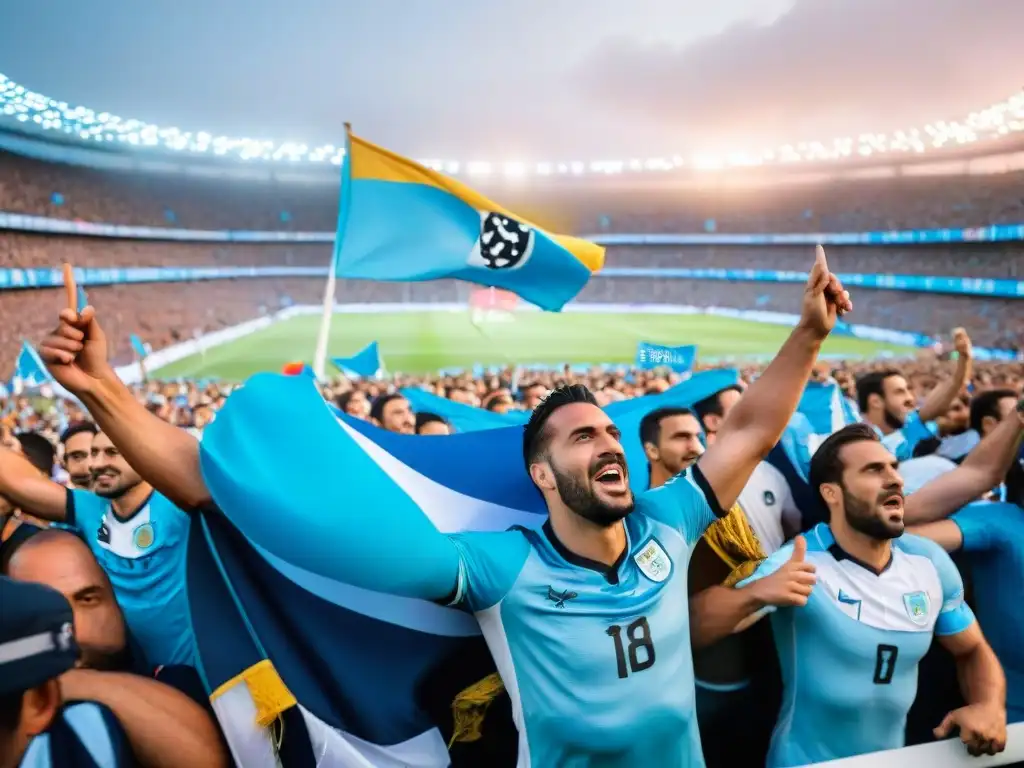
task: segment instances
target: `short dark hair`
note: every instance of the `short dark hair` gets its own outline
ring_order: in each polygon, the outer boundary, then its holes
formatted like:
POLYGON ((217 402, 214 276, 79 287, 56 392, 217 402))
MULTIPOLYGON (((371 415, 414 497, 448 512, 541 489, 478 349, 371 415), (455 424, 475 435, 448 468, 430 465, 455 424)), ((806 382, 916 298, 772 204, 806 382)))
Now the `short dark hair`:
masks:
POLYGON ((991 389, 983 392, 975 396, 971 402, 969 421, 970 427, 981 434, 982 422, 985 417, 991 417, 999 420, 1000 415, 998 410, 999 402, 1004 399, 1018 400, 1018 394, 1012 389, 991 389))
POLYGON ((436 422, 441 423, 447 426, 450 426, 449 422, 441 416, 435 413, 423 411, 415 413, 415 428, 417 432, 425 425, 436 422))
POLYGON ((873 372, 862 375, 856 379, 857 404, 861 413, 865 413, 868 408, 868 400, 871 395, 878 395, 884 398, 884 383, 887 379, 902 375, 897 369, 885 369, 887 370, 873 372))
POLYGON ((37 433, 31 432, 23 432, 15 435, 21 445, 24 456, 34 466, 48 477, 52 475, 56 451, 54 446, 48 439, 37 433))
POLYGON ((726 392, 731 391, 735 391, 742 394, 743 390, 738 384, 728 386, 701 400, 694 404, 691 409, 703 426, 705 416, 709 415, 724 416, 724 408, 721 401, 721 395, 726 392))
POLYGON ((666 406, 652 410, 643 417, 639 427, 641 444, 657 444, 660 437, 661 423, 665 419, 677 416, 691 416, 698 418, 691 408, 666 406))
POLYGON ((880 438, 871 425, 864 423, 855 423, 842 428, 825 439, 814 454, 810 463, 809 482, 816 495, 820 493, 820 487, 825 483, 841 483, 844 465, 840 457, 841 449, 848 445, 865 441, 880 442, 880 438))
POLYGON ((582 384, 561 385, 550 392, 533 410, 523 432, 523 452, 524 462, 528 470, 538 456, 545 452, 550 442, 550 435, 546 429, 546 424, 553 413, 561 407, 577 403, 585 403, 597 406, 597 400, 591 391, 582 384))
POLYGON ((380 423, 383 423, 384 411, 386 406, 391 402, 399 400, 407 400, 400 392, 384 393, 373 400, 370 411, 370 417, 380 423))
POLYGON ((78 434, 88 433, 94 436, 99 433, 99 429, 93 422, 87 421, 78 421, 70 424, 60 436, 59 441, 63 445, 78 434))

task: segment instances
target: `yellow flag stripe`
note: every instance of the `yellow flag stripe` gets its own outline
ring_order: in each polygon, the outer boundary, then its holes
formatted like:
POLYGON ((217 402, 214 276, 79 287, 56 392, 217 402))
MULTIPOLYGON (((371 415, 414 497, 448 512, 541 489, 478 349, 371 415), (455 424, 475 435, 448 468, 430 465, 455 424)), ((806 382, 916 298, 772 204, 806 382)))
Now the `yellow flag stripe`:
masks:
POLYGON ((600 271, 604 262, 604 248, 588 241, 579 238, 551 233, 487 198, 475 190, 460 182, 356 136, 350 133, 350 170, 352 181, 373 180, 419 184, 436 188, 461 200, 474 209, 504 214, 540 231, 571 253, 593 272, 600 271))

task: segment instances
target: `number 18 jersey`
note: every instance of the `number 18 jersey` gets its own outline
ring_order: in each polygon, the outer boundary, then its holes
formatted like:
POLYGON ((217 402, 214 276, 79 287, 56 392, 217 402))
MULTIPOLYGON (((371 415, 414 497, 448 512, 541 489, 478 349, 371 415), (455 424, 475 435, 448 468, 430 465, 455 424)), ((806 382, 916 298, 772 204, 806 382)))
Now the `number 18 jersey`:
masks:
POLYGON ((698 467, 662 487, 639 496, 635 510, 624 521, 627 545, 619 561, 610 567, 575 555, 561 544, 547 522, 541 530, 514 529, 503 533, 469 533, 452 536, 461 556, 455 603, 474 611, 511 699, 519 737, 519 768, 625 768, 651 764, 664 768, 704 767, 695 715, 686 575, 691 548, 721 511, 698 467))

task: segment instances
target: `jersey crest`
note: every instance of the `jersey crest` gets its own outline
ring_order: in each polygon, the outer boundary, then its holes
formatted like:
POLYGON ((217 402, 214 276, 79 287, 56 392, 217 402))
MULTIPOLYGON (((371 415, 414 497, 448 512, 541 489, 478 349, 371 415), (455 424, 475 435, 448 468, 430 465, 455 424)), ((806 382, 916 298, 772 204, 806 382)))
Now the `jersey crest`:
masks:
POLYGON ((655 582, 664 582, 672 572, 672 560, 655 538, 651 538, 638 552, 633 558, 642 573, 648 578, 655 582))
POLYGON ((904 605, 909 617, 915 624, 923 626, 929 621, 929 599, 927 593, 923 591, 915 592, 903 594, 903 599, 904 605))
POLYGON ((154 529, 152 523, 144 523, 135 529, 133 533, 133 542, 136 548, 140 550, 145 550, 153 545, 155 538, 154 529))

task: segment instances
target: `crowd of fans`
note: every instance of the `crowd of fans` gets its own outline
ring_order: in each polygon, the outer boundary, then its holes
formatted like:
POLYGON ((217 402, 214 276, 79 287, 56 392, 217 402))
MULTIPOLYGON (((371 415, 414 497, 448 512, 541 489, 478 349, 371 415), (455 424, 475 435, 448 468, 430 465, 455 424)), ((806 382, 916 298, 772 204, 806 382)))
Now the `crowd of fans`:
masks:
MULTIPOLYGON (((548 219, 542 225, 579 232, 705 232, 710 227, 722 233, 822 232, 971 227, 1024 222, 1024 171, 1001 174, 940 177, 904 175, 885 178, 827 178, 805 183, 785 183, 785 177, 771 186, 734 187, 710 177, 683 187, 607 178, 570 180, 546 179, 526 185, 506 185, 484 179, 477 183, 508 208, 548 219)), ((337 186, 328 174, 323 185, 268 180, 102 170, 53 164, 0 153, 0 211, 127 225, 205 229, 332 231, 337 217, 337 186)))
MULTIPOLYGON (((146 382, 126 390, 106 378, 113 400, 79 389, 80 402, 56 398, 46 391, 12 395, 0 402, 0 534, 7 540, 0 555, 0 587, 39 581, 64 593, 70 604, 4 591, 7 605, 50 604, 57 628, 71 616, 80 656, 61 646, 59 664, 17 688, 0 675, 0 761, 42 731, 23 716, 26 700, 52 713, 61 697, 94 701, 145 766, 222 766, 232 761, 217 729, 228 730, 224 710, 215 712, 188 655, 178 654, 180 595, 163 591, 160 576, 182 550, 161 546, 159 559, 136 571, 157 529, 187 540, 188 515, 210 498, 196 469, 194 441, 217 420, 236 385, 220 382, 146 382), (81 537, 45 525, 48 521, 84 532, 81 537), (145 508, 146 522, 135 525, 132 514, 145 508), (61 690, 45 688, 60 674, 61 690)), ((932 458, 947 461, 952 491, 908 489, 935 497, 907 523, 937 528, 915 530, 957 556, 981 624, 1006 672, 1010 721, 1024 720, 1019 578, 998 584, 1013 608, 993 610, 987 565, 1006 562, 1019 569, 1019 540, 964 514, 977 498, 1018 506, 1024 499, 1017 404, 1024 388, 1024 363, 975 363, 970 344, 1021 349, 1024 323, 1019 301, 878 290, 856 291, 854 322, 933 334, 958 324, 967 330, 894 369, 880 361, 818 363, 811 379, 838 383, 850 406, 901 462, 932 458), (963 525, 959 544, 946 524, 963 525)), ((748 190, 575 191, 552 209, 577 230, 767 232, 966 226, 1024 221, 1023 174, 941 183, 914 177, 784 187, 768 196, 748 190)), ((197 228, 331 230, 337 202, 326 188, 168 176, 154 177, 51 165, 0 154, 0 210, 112 223, 197 228)), ((399 389, 417 386, 453 402, 497 412, 537 412, 549 392, 584 383, 598 406, 657 395, 680 381, 666 371, 519 373, 509 369, 493 374, 399 376, 389 380, 341 378, 320 386, 323 397, 347 415, 393 432, 437 436, 454 431, 444 415, 414 410, 399 389)), ((110 342, 96 369, 131 360, 130 334, 138 334, 156 349, 296 304, 316 304, 322 299, 323 279, 288 277, 89 287, 89 298, 110 342)), ((181 244, 0 233, 0 267, 52 267, 65 259, 79 266, 324 266, 327 246, 181 244)), ((595 277, 580 295, 579 302, 688 305, 800 313, 806 287, 794 284, 595 277)), ((742 368, 740 382, 693 405, 693 409, 648 414, 640 428, 652 481, 676 476, 714 442, 766 371, 762 364, 742 368), (693 420, 681 454, 669 444, 668 419, 693 420)), ((1018 277, 1022 266, 1019 248, 968 246, 961 248, 836 249, 834 271, 1018 277)), ((762 764, 778 709, 759 687, 760 703, 722 708, 722 721, 697 706, 708 767, 762 764), (735 725, 746 713, 744 739, 735 739, 735 725)), ((802 248, 611 248, 608 265, 807 269, 802 248)), ((1 291, 0 371, 9 372, 22 338, 41 342, 67 299, 57 288, 1 291)), ((950 661, 935 652, 906 725, 906 740, 922 743, 946 713, 963 711, 950 661)), ((720 531, 694 559, 720 556, 725 574, 695 585, 702 591, 724 585, 732 570, 770 558, 791 535, 812 527, 810 507, 804 507, 802 528, 788 518, 773 521, 766 534, 751 516, 755 554, 714 549, 743 539, 720 531)), ((454 281, 412 284, 340 282, 339 302, 463 302, 464 291, 454 281)), ((509 708, 493 707, 479 744, 454 744, 454 765, 513 765, 516 751, 509 708)), ((293 705, 284 704, 272 742, 283 766, 312 764, 301 743, 305 728, 293 705)), ((996 751, 999 727, 973 729, 958 721, 963 739, 976 751, 996 751)), ((749 487, 766 508, 788 491, 761 478, 749 487)), ((54 361, 61 350, 51 336, 42 347, 55 376, 75 390, 74 379, 54 361)), ((698 680, 722 669, 699 649, 694 661, 698 680)), ((751 509, 741 495, 733 524, 751 509)), ((15 623, 6 613, 0 643, 15 623)), ((695 627, 707 618, 694 603, 695 627)), ((62 337, 72 348, 78 325, 62 337)), ((454 739, 452 722, 437 723, 454 739)), ((897 714, 887 728, 902 732, 897 714)), ((49 725, 54 743, 62 725, 49 725)), ((773 654, 758 645, 761 661, 773 654)))
MULTIPOLYGON (((126 577, 122 573, 112 589, 81 540, 59 531, 48 537, 35 533, 46 518, 85 526, 85 488, 103 494, 106 485, 133 482, 131 499, 154 493, 133 471, 106 433, 98 433, 81 405, 59 399, 22 396, 7 404, 0 437, 0 518, 15 514, 5 533, 11 541, 0 555, 0 570, 17 580, 42 582, 63 590, 71 601, 84 667, 98 675, 81 694, 116 716, 109 728, 122 734, 143 765, 176 765, 160 750, 166 738, 182 738, 176 729, 187 726, 189 738, 176 746, 174 755, 190 754, 190 765, 224 765, 228 758, 211 725, 234 726, 208 707, 201 684, 187 666, 170 662, 153 670, 126 659, 146 650, 124 646, 126 631, 141 633, 141 615, 123 607, 125 617, 100 622, 89 607, 77 604, 73 584, 97 583, 98 599, 114 606, 126 577), (68 519, 63 492, 36 489, 44 476, 73 489, 78 517, 68 519), (171 725, 159 728, 144 719, 157 702, 171 725), (46 563, 62 562, 61 578, 46 563), (20 464, 10 457, 18 452, 28 461, 20 464), (126 685, 131 695, 113 692, 126 685), (25 472, 40 473, 31 483, 25 472)), ((927 456, 953 467, 960 461, 965 477, 986 491, 996 485, 1003 502, 1024 502, 1024 465, 1013 462, 1024 426, 1013 412, 1024 388, 1024 364, 972 363, 970 341, 962 334, 953 343, 959 354, 955 361, 927 354, 894 370, 882 361, 816 365, 811 380, 837 383, 867 421, 890 436, 906 435, 918 412, 935 416, 929 438, 887 443, 904 461, 927 456)), ((667 371, 591 372, 551 371, 518 376, 509 369, 479 377, 471 374, 408 376, 387 380, 339 378, 320 387, 323 396, 351 418, 368 420, 391 432, 426 435, 450 435, 454 429, 441 415, 415 411, 397 390, 415 385, 452 401, 500 413, 537 408, 552 389, 583 383, 594 393, 598 405, 662 394, 680 379, 667 371)), ((229 384, 149 381, 132 388, 133 398, 153 416, 201 438, 235 387, 229 384)), ((775 711, 770 698, 755 705, 747 700, 745 739, 730 739, 737 711, 700 719, 705 758, 710 768, 747 764, 753 753, 763 756, 775 711)), ((950 658, 937 649, 923 660, 920 692, 906 723, 906 737, 912 744, 930 740, 937 718, 961 705, 950 658)), ((451 755, 455 766, 514 765, 515 741, 506 708, 494 706, 480 741, 454 744, 451 755)), ((1005 638, 1019 637, 1019 612, 989 612, 982 597, 975 610, 1003 665, 1010 685, 1010 722, 1024 717, 1018 655, 1005 638)), ((740 384, 695 404, 693 411, 710 445, 745 391, 764 371, 763 365, 742 368, 740 384)), ((642 423, 653 478, 677 472, 664 424, 689 412, 675 411, 658 414, 653 426, 642 423)), ((969 549, 956 560, 968 579, 974 575, 983 594, 990 589, 977 550, 969 549)), ((721 658, 701 650, 695 658, 697 678, 722 670, 721 658)), ((938 512, 918 522, 923 532, 951 522, 938 512)), ((950 544, 941 526, 934 539, 956 553, 969 542, 950 544)), ((775 485, 755 489, 755 496, 783 492, 775 485)), ((772 669, 760 656, 756 677, 772 669)), ((1019 590, 1011 573, 1001 587, 1019 590)), ((1000 546, 996 530, 990 532, 992 547, 1000 546)), ((295 734, 282 755, 297 748, 295 734)), ((172 464, 175 449, 169 445, 165 449, 172 464)), ((743 642, 764 642, 748 635, 743 642)))

